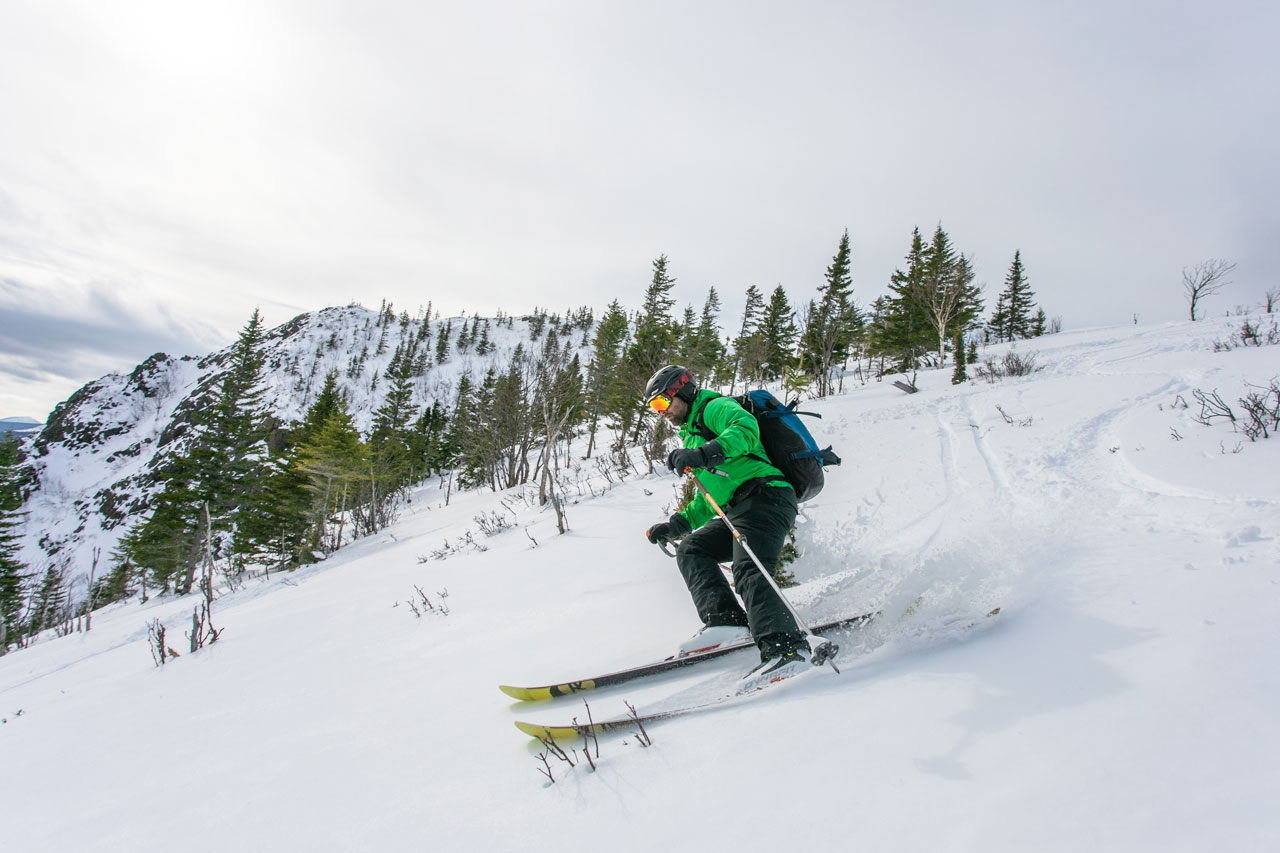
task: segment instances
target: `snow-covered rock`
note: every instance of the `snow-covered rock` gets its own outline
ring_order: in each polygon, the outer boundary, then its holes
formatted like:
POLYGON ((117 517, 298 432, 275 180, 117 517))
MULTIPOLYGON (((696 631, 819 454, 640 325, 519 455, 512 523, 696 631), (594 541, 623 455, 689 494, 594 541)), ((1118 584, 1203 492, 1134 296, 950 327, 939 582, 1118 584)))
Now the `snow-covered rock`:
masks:
MULTIPOLYGON (((43 429, 29 440, 34 487, 25 505, 20 559, 39 573, 51 562, 64 566, 75 595, 83 591, 95 547, 107 556, 132 523, 138 520, 157 484, 155 473, 173 453, 183 451, 184 425, 222 381, 231 357, 231 346, 201 358, 173 358, 157 352, 127 375, 111 374, 86 385, 54 409, 43 429)), ((382 312, 351 305, 301 315, 265 334, 264 396, 272 413, 284 423, 300 420, 331 370, 335 373, 358 429, 366 432, 389 387, 383 379, 397 346, 421 328, 422 318, 400 315, 381 323, 382 312)), ((506 368, 516 347, 536 348, 528 319, 488 320, 491 351, 479 356, 474 344, 461 353, 455 342, 464 325, 475 324, 475 317, 431 318, 426 343, 430 367, 415 383, 414 404, 453 406, 460 378, 467 373, 478 383, 490 367, 506 368), (452 327, 446 360, 438 363, 435 356, 440 333, 452 327)), ((576 329, 570 340, 585 352, 583 329, 576 329)))

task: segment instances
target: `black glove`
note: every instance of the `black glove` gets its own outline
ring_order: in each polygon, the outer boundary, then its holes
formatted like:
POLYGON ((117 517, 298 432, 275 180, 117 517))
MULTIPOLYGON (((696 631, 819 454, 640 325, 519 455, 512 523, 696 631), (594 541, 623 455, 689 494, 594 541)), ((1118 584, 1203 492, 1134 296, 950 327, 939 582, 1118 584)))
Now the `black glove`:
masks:
POLYGON ((713 468, 723 463, 727 457, 718 442, 712 441, 697 448, 689 449, 678 449, 671 452, 667 459, 667 465, 674 473, 683 474, 686 468, 713 468))
POLYGON ((673 514, 668 521, 658 523, 649 528, 646 534, 650 542, 654 544, 661 544, 679 539, 692 531, 691 525, 681 514, 673 514))

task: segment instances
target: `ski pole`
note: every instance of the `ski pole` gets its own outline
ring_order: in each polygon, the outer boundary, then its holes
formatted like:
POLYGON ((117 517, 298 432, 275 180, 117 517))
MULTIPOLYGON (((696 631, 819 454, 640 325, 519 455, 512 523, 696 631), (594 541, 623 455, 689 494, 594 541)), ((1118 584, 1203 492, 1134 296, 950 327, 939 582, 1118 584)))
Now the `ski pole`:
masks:
MULTIPOLYGON (((729 519, 726 514, 699 479, 693 475, 692 467, 686 467, 683 472, 690 477, 705 499, 728 528, 735 540, 739 543, 797 623, 798 627, 807 638, 816 637, 778 585, 769 571, 767 571, 746 540, 729 519)), ((816 646, 811 645, 812 654, 810 662, 817 666, 829 661, 834 671, 840 672, 834 663, 834 658, 839 650, 837 645, 828 640, 820 638, 821 642, 816 646)))

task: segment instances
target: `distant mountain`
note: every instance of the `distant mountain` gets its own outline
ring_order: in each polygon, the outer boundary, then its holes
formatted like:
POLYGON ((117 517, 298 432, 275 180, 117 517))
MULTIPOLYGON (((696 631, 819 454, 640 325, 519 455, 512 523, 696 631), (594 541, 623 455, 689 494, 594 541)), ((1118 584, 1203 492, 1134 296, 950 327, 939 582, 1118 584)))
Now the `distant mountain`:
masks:
MULTIPOLYGON (((149 498, 158 486, 156 472, 185 448, 190 416, 208 402, 230 367, 232 345, 202 358, 175 358, 157 352, 127 375, 111 374, 85 385, 56 407, 36 437, 26 439, 32 489, 25 504, 20 557, 37 575, 52 563, 64 565, 75 596, 81 593, 97 547, 105 562, 123 534, 146 514, 149 498)), ((398 346, 412 334, 422 335, 425 320, 351 305, 301 315, 265 334, 263 379, 270 412, 283 423, 300 421, 331 371, 335 373, 358 430, 368 434, 373 413, 385 399, 389 383, 382 380, 398 346)), ((431 318, 426 324, 429 342, 423 346, 429 356, 415 385, 413 403, 421 405, 439 401, 448 410, 454 406, 459 380, 466 374, 479 384, 491 367, 505 368, 518 345, 530 349, 543 333, 547 318, 431 318), (448 344, 441 349, 439 336, 448 333, 448 344)), ((588 331, 575 329, 573 344, 585 351, 588 331)))
POLYGON ((32 418, 26 417, 13 417, 11 418, 0 419, 0 438, 7 436, 10 432, 19 433, 31 433, 43 427, 42 423, 32 418))

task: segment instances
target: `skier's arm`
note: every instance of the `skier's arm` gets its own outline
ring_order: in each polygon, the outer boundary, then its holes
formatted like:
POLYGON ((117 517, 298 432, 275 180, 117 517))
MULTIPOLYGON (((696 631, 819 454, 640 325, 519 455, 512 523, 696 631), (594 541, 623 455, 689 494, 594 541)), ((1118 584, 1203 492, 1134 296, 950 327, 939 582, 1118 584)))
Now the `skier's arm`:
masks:
POLYGON ((756 418, 729 398, 719 398, 708 403, 704 411, 703 422, 716 436, 715 442, 719 445, 727 460, 742 456, 760 446, 759 426, 756 418))
MULTIPOLYGON (((719 398, 708 403, 704 410, 703 422, 716 436, 714 441, 727 460, 742 456, 760 447, 759 430, 757 419, 729 398, 719 398)), ((716 516, 715 512, 700 492, 681 513, 695 530, 716 516)))
POLYGON ((679 514, 687 521, 692 529, 696 530, 716 515, 701 493, 698 493, 694 498, 679 514))

